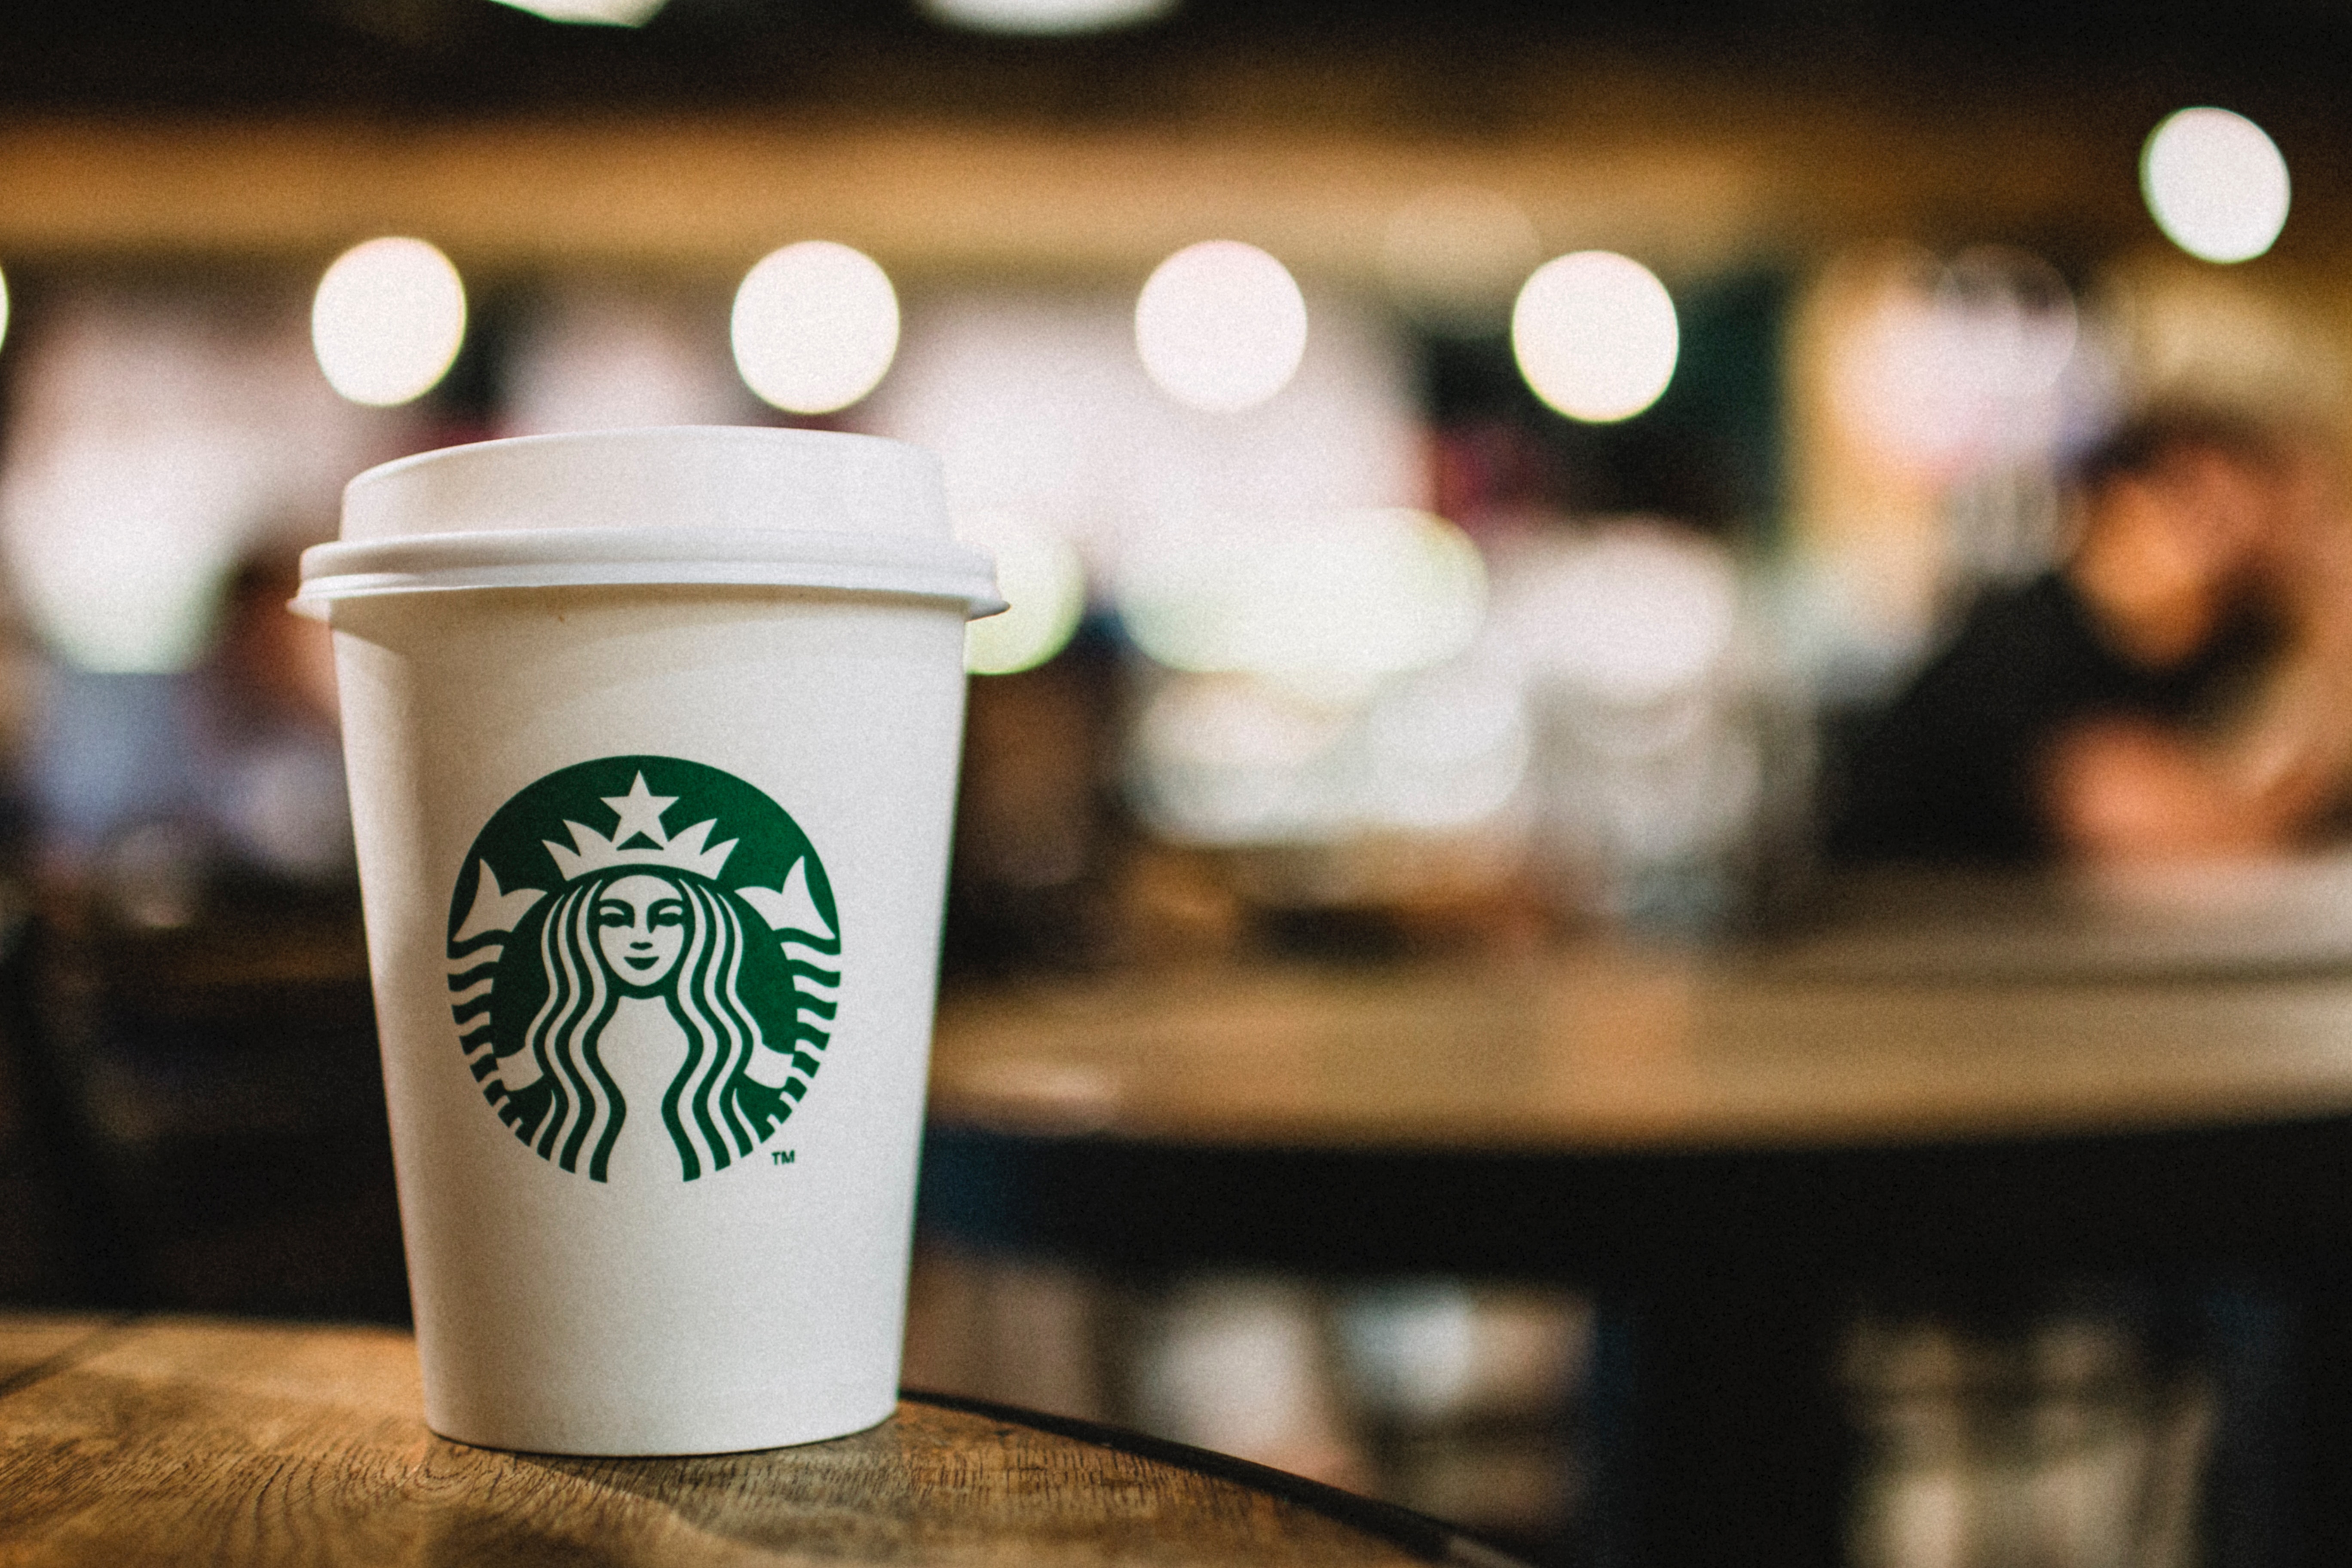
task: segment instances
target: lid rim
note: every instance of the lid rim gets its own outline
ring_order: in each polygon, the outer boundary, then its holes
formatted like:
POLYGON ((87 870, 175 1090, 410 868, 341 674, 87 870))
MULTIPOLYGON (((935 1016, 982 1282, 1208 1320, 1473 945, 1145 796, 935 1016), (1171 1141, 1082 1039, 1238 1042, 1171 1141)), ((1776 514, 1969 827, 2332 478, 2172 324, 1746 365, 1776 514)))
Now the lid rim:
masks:
POLYGON ((951 538, 755 530, 593 528, 488 531, 326 543, 304 551, 297 609, 315 616, 336 600, 481 588, 699 585, 794 587, 961 601, 973 618, 1003 610, 990 556, 951 538))
POLYGON ((816 530, 650 526, 635 528, 583 527, 486 529, 329 542, 304 550, 300 565, 305 580, 370 570, 401 569, 404 563, 421 563, 422 569, 497 564, 763 563, 810 562, 930 566, 988 572, 992 563, 988 553, 950 536, 859 533, 816 530))
POLYGON ((331 605, 359 599, 493 591, 528 591, 583 587, 769 588, 901 598, 929 599, 965 605, 968 619, 985 618, 1010 607, 1003 599, 969 585, 826 581, 813 574, 793 578, 710 574, 693 578, 677 574, 656 577, 614 575, 575 576, 560 579, 519 573, 511 577, 481 574, 356 574, 317 579, 288 604, 299 614, 320 619, 331 605))

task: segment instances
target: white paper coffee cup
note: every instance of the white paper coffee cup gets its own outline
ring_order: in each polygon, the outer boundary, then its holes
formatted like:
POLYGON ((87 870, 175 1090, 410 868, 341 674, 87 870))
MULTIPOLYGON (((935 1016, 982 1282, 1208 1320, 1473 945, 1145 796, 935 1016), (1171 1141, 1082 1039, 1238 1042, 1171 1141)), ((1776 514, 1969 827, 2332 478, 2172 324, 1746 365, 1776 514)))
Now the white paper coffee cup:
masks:
POLYGON ((870 1426, 894 1407, 947 851, 963 705, 963 621, 999 607, 986 559, 950 539, 935 461, 896 442, 806 431, 672 428, 532 438, 442 450, 369 471, 348 488, 341 541, 306 552, 299 607, 332 624, 371 960, 429 1426, 449 1437, 496 1447, 607 1456, 730 1451, 818 1440, 870 1426))

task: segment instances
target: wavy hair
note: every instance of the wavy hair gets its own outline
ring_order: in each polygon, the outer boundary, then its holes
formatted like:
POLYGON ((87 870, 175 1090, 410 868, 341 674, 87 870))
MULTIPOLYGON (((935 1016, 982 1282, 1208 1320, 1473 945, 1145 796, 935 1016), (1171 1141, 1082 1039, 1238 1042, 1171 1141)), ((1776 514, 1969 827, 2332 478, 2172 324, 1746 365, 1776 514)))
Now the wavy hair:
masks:
POLYGON ((687 910, 680 954, 662 982, 660 994, 687 1037, 687 1057, 663 1096, 660 1111, 688 1181, 751 1153, 759 1142, 727 1090, 767 1038, 739 989, 747 949, 744 926, 727 896, 702 878, 663 868, 624 866, 581 878, 557 896, 539 929, 538 947, 546 985, 544 999, 524 1033, 524 1047, 550 1080, 552 1100, 533 1142, 538 1153, 576 1172, 584 1152, 591 1179, 602 1181, 629 1110, 599 1056, 602 1037, 625 988, 614 979, 597 939, 596 909, 604 889, 625 876, 653 874, 678 888, 687 910))

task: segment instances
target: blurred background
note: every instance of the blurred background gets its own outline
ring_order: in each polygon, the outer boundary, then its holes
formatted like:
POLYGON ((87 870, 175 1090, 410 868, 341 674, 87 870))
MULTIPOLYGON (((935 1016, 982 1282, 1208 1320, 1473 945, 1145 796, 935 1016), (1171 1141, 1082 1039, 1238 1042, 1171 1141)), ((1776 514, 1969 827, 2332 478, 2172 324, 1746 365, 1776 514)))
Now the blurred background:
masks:
MULTIPOLYGON (((1348 1105, 1403 1076, 1413 1040, 1572 970, 1578 1072, 1642 1084, 1692 984, 1761 963, 1851 986, 2332 973, 2352 966, 2352 881, 2337 848, 2352 772, 2352 537, 2338 479, 2352 341, 2351 15, 2315 1, 1822 0, 1330 5, 1288 0, 245 0, 200 7, 124 3, 14 8, 0 48, 0 1300, 403 1320, 405 1305, 325 631, 285 612, 300 548, 333 537, 341 483, 373 463, 461 440, 633 425, 759 423, 902 437, 941 455, 959 531, 995 550, 1010 613, 976 625, 908 1381, 1140 1426, 1439 1512, 1549 1563, 1649 1563, 1625 1489, 1641 1316, 1557 1247, 1289 1256, 1247 1234, 1152 1247, 1153 1203, 1119 1215, 1132 1252, 1025 1234, 1002 1163, 1028 1143, 1493 1148, 1510 1110, 1415 1132, 1410 1080, 1383 1124, 1267 1121, 1300 1030, 1337 1042, 1298 1070, 1348 1105), (1125 1071, 1190 1082, 1186 1059, 1234 1068, 1185 1123, 1128 1125, 1125 1071), (1124 1068, 1055 1040, 1132 1042, 1124 1068)), ((2240 1272, 2059 1263, 1994 1282, 1842 1276, 1811 1350, 1835 1552, 1865 1564, 2285 1563, 2313 1540, 2288 1442, 2299 1297, 2240 1272)), ((2129 1055, 2103 1059, 2037 1114, 2094 1134, 2129 1055)), ((2278 1119, 2352 1110, 2352 1086, 2299 1078, 2278 1119)), ((1661 1135, 1675 1147, 1804 1141, 1797 1130, 1661 1135)), ((1517 1081, 1468 1047, 1449 1093, 1517 1081)))

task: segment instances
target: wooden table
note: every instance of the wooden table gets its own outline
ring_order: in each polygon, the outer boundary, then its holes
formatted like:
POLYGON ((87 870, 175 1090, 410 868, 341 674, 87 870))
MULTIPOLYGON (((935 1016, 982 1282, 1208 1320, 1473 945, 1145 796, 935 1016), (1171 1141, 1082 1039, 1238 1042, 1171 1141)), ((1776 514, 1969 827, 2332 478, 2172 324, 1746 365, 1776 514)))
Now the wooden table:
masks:
POLYGON ((425 1428, 414 1342, 398 1331, 183 1320, 0 1317, 0 1561, 11 1564, 1383 1564, 1507 1562, 1424 1520, 1249 1466, 1102 1429, 915 1394, 883 1426, 840 1441, 758 1453, 671 1459, 585 1459, 497 1453, 436 1438, 425 1428))
POLYGON ((1703 956, 1608 948, 1375 968, 1280 967, 1038 983, 950 996, 937 1036, 925 1220, 969 1244, 1049 1251, 1135 1276, 1202 1266, 1266 1266, 1339 1276, 1439 1270, 1547 1279, 1594 1289, 1627 1309, 1636 1405, 1610 1456, 1633 1470, 1634 1561, 1821 1563, 1837 1556, 1846 1426, 1829 1372, 1846 1316, 1872 1293, 2085 1278, 2249 1279, 2277 1288, 2299 1317, 2300 1451, 2316 1562, 2352 1561, 2352 1506, 2334 1507, 2352 1469, 2352 868, 2341 864, 2242 879, 2188 873, 2099 882, 1966 889, 1758 948, 1703 956))
POLYGON ((1822 1146, 2219 1125, 2352 1112, 2352 876, 2281 931, 2279 911, 2205 906, 2200 914, 2109 908, 2091 921, 2052 894, 1987 912, 1982 893, 1942 920, 1858 921, 1809 936, 1710 954, 1617 946, 1375 967, 1215 967, 961 990, 942 1002, 929 1101, 935 1122, 1024 1133, 1264 1146, 1556 1151, 1822 1146))

